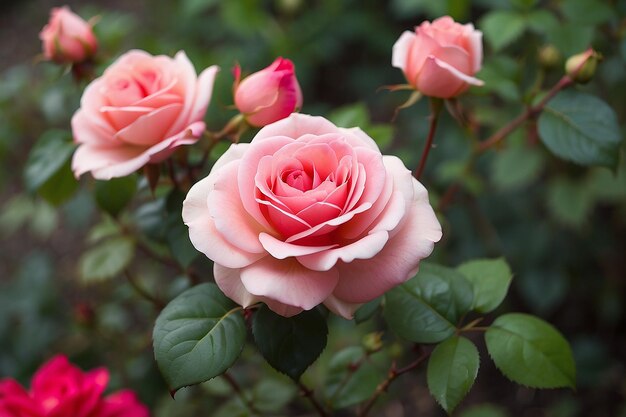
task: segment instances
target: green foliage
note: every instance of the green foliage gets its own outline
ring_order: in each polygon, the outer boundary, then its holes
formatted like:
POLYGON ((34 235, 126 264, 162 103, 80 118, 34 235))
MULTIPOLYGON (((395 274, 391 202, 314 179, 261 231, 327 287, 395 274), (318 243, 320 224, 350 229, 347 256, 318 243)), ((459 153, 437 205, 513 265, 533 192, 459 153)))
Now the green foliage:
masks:
POLYGON ((160 314, 155 323, 153 335, 155 359, 170 389, 175 391, 185 386, 196 384, 210 379, 223 373, 233 364, 240 354, 245 342, 246 328, 240 308, 236 308, 232 302, 213 284, 206 283, 190 288, 171 301, 160 314))
POLYGON ((104 241, 91 248, 84 253, 79 260, 79 272, 82 282, 89 283, 101 281, 115 277, 123 271, 130 263, 134 255, 135 243, 131 238, 119 236, 104 241))
POLYGON ((370 319, 378 311, 382 301, 382 297, 379 297, 367 303, 366 303, 358 309, 356 311, 354 315, 355 322, 358 324, 362 323, 370 319))
POLYGON ((472 307, 475 311, 482 313, 487 313, 492 311, 498 307, 506 296, 512 279, 512 273, 509 266, 503 258, 497 259, 483 259, 470 261, 460 265, 457 269, 473 285, 474 299, 472 307))
POLYGON ((501 10, 503 11, 493 11, 486 15, 481 19, 479 27, 483 31, 485 38, 496 52, 497 51, 509 45, 521 36, 526 27, 526 20, 524 15, 515 11, 501 10))
POLYGON ((265 306, 255 312, 252 328, 255 342, 260 352, 271 366, 295 380, 299 379, 304 372, 319 356, 326 346, 328 330, 325 318, 315 309, 303 312, 295 316, 289 318, 278 315, 265 306))
POLYGON ((507 417, 509 416, 507 412, 499 406, 491 404, 483 404, 479 405, 476 405, 469 408, 460 413, 458 417, 507 417))
POLYGON ((328 115, 328 119, 338 126, 348 128, 359 127, 369 135, 377 144, 379 148, 384 149, 390 145, 393 137, 393 127, 391 124, 375 123, 371 123, 369 112, 365 104, 361 102, 360 102, 335 109, 328 115))
POLYGON ((476 346, 469 340, 463 337, 453 336, 440 344, 434 349, 428 362, 427 375, 427 381, 430 392, 440 405, 450 414, 467 394, 474 383, 479 369, 479 355, 476 346))
POLYGON ((45 132, 30 153, 24 169, 24 181, 27 189, 31 192, 38 191, 42 197, 52 204, 58 205, 65 201, 72 196, 78 185, 70 170, 70 159, 75 147, 69 140, 68 132, 54 129, 45 132))
POLYGON ((512 313, 498 317, 485 333, 488 352, 498 368, 510 379, 520 384, 534 388, 540 388, 575 387, 575 366, 572 352, 568 343, 554 327, 540 319, 526 314, 512 313))
POLYGON ((136 176, 132 175, 127 177, 115 178, 105 181, 96 181, 95 188, 95 198, 98 205, 103 211, 116 218, 128 204, 134 196, 137 186, 137 181, 136 176))
POLYGON ((349 347, 336 353, 329 362, 327 377, 325 381, 325 395, 334 410, 348 407, 359 403, 370 397, 378 385, 384 378, 384 373, 375 365, 362 347, 349 347))
POLYGON ((622 137, 615 113, 604 101, 591 95, 574 91, 566 91, 561 93, 549 102, 545 110, 539 118, 538 125, 540 137, 549 150, 559 157, 584 165, 600 165, 615 168, 618 162, 618 150, 622 141, 622 137))
POLYGON ((422 263, 418 274, 413 278, 385 294, 384 316, 391 329, 401 337, 417 343, 434 343, 442 341, 451 336, 455 331, 458 320, 471 309, 474 297, 471 285, 463 275, 453 269, 428 263, 422 263))
POLYGON ((494 184, 497 188, 504 190, 510 190, 522 188, 529 185, 538 178, 546 163, 546 161, 543 153, 537 149, 524 146, 516 146, 514 145, 507 148, 494 157, 491 167, 491 177, 494 184))

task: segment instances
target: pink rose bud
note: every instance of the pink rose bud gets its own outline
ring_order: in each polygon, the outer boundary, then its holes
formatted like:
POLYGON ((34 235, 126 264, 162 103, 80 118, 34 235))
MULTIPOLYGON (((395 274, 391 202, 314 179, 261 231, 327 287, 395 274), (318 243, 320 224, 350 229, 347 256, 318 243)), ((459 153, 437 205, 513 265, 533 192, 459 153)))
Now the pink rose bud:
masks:
POLYGON ((423 94, 427 96, 442 98, 452 98, 462 93, 471 85, 482 86, 484 82, 472 76, 481 69, 482 55, 482 32, 475 30, 472 24, 461 25, 448 16, 444 16, 435 20, 431 23, 427 21, 415 28, 415 32, 405 31, 393 46, 392 65, 402 70, 408 82, 423 94))
POLYGON ((39 35, 43 45, 43 52, 46 59, 61 63, 77 63, 82 62, 93 56, 97 49, 97 41, 90 24, 71 11, 68 5, 60 8, 52 8, 50 20, 46 26, 42 29, 39 35))
POLYGON ((261 127, 285 118, 302 106, 302 93, 295 75, 295 69, 292 61, 279 57, 268 67, 247 77, 239 83, 240 71, 239 67, 235 67, 235 77, 234 98, 237 109, 245 116, 248 123, 254 126, 261 127))
POLYGON ((133 50, 124 54, 106 69, 103 75, 87 86, 81 99, 81 106, 72 119, 73 139, 80 145, 73 156, 72 169, 77 177, 86 172, 91 172, 94 178, 104 180, 128 175, 150 163, 159 163, 171 155, 178 146, 196 143, 205 129, 204 117, 209 103, 218 67, 214 66, 206 69, 198 76, 192 64, 182 50, 173 58, 166 56, 153 56, 144 51, 133 50))

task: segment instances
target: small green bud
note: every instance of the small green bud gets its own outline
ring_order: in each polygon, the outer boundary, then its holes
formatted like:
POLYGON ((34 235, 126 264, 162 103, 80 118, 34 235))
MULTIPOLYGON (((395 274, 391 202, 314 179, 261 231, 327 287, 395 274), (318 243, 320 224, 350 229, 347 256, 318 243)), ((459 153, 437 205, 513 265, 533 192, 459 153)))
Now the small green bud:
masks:
POLYGON ((372 353, 379 351, 383 347, 382 336, 382 332, 375 332, 369 333, 363 338, 363 346, 367 352, 372 353))
POLYGON ((589 49, 587 51, 573 56, 568 59, 566 63, 565 68, 567 75, 577 82, 581 83, 585 83, 591 80, 595 73, 598 62, 601 56, 594 51, 595 50, 589 49))
POLYGON ((542 66, 547 69, 555 68, 561 61, 562 57, 559 51, 554 45, 549 44, 540 48, 538 55, 539 61, 542 66))

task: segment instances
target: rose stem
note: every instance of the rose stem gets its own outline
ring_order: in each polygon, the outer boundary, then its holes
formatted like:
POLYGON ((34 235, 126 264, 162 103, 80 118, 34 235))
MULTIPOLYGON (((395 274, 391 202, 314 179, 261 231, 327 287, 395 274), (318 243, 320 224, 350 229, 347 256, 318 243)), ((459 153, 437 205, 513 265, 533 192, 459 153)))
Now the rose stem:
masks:
POLYGON ((249 410, 254 414, 258 415, 262 414, 256 408, 252 400, 247 397, 237 382, 232 375, 226 372, 221 375, 227 382, 240 398, 244 403, 249 410))
MULTIPOLYGON (((468 163, 468 169, 472 165, 476 157, 490 149, 496 145, 525 122, 530 119, 536 118, 544 109, 547 103, 557 94, 562 90, 574 84, 573 76, 576 72, 571 76, 565 74, 547 93, 536 105, 529 107, 519 115, 488 138, 477 145, 474 149, 468 163)), ((461 187, 458 182, 449 186, 439 204, 438 211, 444 211, 452 202, 455 195, 461 187)))
POLYGON ((424 170, 429 153, 432 146, 440 113, 442 107, 443 101, 437 98, 431 98, 430 103, 431 111, 429 117, 429 130, 424 149, 423 150, 419 164, 414 173, 415 178, 419 180, 424 170))
POLYGON ((428 358, 430 354, 424 351, 417 359, 405 367, 397 369, 394 362, 389 370, 387 378, 378 385, 375 391, 364 406, 357 415, 357 417, 366 417, 379 397, 387 390, 389 386, 397 377, 418 367, 424 360, 428 358))
POLYGON ((301 392, 301 395, 307 398, 309 401, 317 411, 320 417, 329 417, 329 415, 324 408, 318 401, 314 395, 313 389, 307 387, 305 384, 298 380, 296 382, 301 392))

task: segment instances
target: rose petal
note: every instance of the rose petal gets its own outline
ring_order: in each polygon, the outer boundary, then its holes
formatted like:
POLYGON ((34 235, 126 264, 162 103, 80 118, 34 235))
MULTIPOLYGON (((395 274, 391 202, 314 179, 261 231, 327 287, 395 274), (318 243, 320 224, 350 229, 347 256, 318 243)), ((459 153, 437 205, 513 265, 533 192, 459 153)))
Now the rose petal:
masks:
POLYGON ((330 310, 334 313, 346 319, 350 320, 354 317, 354 313, 364 304, 358 303, 348 303, 343 301, 332 295, 324 301, 324 305, 330 310))
POLYGON ((255 143, 264 141, 269 138, 273 138, 279 136, 285 136, 294 139, 306 134, 313 135, 320 135, 328 133, 335 133, 339 132, 338 128, 325 118, 318 116, 313 116, 302 114, 294 113, 283 119, 264 127, 256 134, 251 143, 255 143))
POLYGON ((404 31, 401 35, 399 39, 395 42, 392 48, 392 66, 401 70, 405 71, 412 43, 413 43, 416 36, 415 33, 408 31, 404 31))
POLYGON ((435 97, 448 98, 455 96, 467 88, 468 84, 477 85, 483 85, 482 81, 470 76, 464 74, 452 66, 430 55, 427 59, 419 79, 417 87, 423 94, 435 97))
POLYGON ((333 291, 339 279, 339 275, 335 269, 325 272, 313 271, 303 267, 294 259, 277 260, 271 257, 266 257, 242 269, 241 274, 241 279, 246 289, 252 294, 266 297, 287 305, 309 310, 324 301, 333 291))
POLYGON ((163 138, 165 133, 179 116, 183 105, 179 103, 174 103, 161 107, 148 114, 141 116, 134 122, 118 132, 114 137, 117 139, 133 145, 149 146, 160 142, 163 138))
POLYGON ((194 185, 190 190, 183 204, 182 215, 184 223, 188 226, 190 239, 195 248, 213 260, 228 268, 240 268, 250 264, 265 256, 265 253, 250 253, 229 243, 216 228, 215 223, 209 212, 208 202, 208 195, 213 191, 215 176, 209 175, 194 185))
POLYGON ((335 244, 322 246, 310 246, 296 245, 285 242, 265 233, 261 233, 258 238, 266 251, 275 258, 280 259, 285 259, 289 257, 293 257, 307 255, 330 249, 339 245, 335 244))
POLYGON ((217 285, 226 296, 245 308, 246 308, 260 301, 262 297, 255 296, 246 290, 241 280, 241 269, 237 268, 228 268, 217 263, 214 263, 214 278, 217 285))

